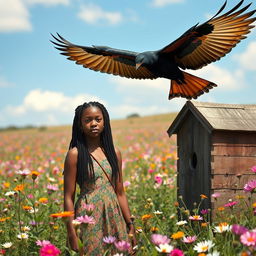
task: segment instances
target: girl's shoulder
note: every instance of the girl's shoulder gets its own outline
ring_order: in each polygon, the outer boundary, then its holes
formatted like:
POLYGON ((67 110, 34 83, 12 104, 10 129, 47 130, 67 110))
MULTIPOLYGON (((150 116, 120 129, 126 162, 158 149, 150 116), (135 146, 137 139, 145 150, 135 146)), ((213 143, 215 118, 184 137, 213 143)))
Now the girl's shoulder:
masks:
POLYGON ((77 162, 78 153, 78 149, 75 147, 71 149, 69 149, 68 153, 67 151, 66 161, 71 162, 77 162))

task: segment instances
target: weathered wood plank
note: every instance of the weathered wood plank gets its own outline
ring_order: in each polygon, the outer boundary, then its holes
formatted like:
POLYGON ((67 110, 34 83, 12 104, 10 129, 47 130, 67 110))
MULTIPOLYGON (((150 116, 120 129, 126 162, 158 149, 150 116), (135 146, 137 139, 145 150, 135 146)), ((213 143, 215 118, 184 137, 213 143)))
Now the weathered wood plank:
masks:
POLYGON ((249 132, 243 131, 245 132, 237 131, 230 131, 214 130, 212 134, 212 144, 231 144, 238 144, 256 145, 256 132, 249 132))
POLYGON ((229 145, 231 144, 214 144, 212 145, 211 154, 213 156, 245 156, 256 157, 256 145, 247 145, 241 144, 239 145, 235 144, 229 145))

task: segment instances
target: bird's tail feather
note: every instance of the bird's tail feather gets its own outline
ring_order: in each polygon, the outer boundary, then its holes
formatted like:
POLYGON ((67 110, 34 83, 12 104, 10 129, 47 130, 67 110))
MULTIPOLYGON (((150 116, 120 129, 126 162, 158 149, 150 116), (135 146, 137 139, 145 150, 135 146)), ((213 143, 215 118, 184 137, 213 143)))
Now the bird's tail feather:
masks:
POLYGON ((207 92, 214 87, 218 86, 217 85, 211 82, 196 76, 190 74, 185 72, 183 72, 184 78, 184 82, 180 83, 174 80, 171 81, 171 85, 169 95, 169 100, 175 97, 181 97, 189 99, 193 99, 192 98, 196 99, 197 97, 205 92, 207 92))

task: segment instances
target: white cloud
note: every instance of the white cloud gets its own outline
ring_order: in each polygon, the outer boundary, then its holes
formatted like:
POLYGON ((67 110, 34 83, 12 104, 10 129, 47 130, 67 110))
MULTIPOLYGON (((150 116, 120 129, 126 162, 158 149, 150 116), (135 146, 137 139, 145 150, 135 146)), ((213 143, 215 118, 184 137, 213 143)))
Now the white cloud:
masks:
POLYGON ((73 116, 75 108, 79 105, 89 101, 98 101, 102 103, 106 106, 107 104, 102 100, 95 96, 87 94, 78 94, 73 97, 67 96, 60 92, 50 91, 43 91, 39 89, 36 89, 29 92, 24 98, 22 104, 16 106, 10 105, 1 110, 1 115, 2 123, 11 124, 15 122, 15 124, 20 125, 32 124, 37 125, 54 125, 66 123, 71 123, 73 116))
POLYGON ((58 4, 67 5, 69 4, 69 0, 22 0, 24 1, 28 4, 42 4, 47 6, 60 5, 58 4))
POLYGON ((218 90, 238 90, 245 87, 246 85, 244 77, 244 73, 242 70, 238 70, 230 71, 224 68, 220 67, 215 64, 211 64, 207 66, 195 71, 189 70, 188 72, 195 75, 210 81, 218 85, 218 90))
POLYGON ((99 6, 92 3, 87 3, 89 4, 84 4, 82 5, 79 13, 78 12, 78 17, 86 22, 90 24, 107 24, 114 25, 119 23, 122 22, 123 18, 122 14, 119 12, 109 12, 104 10, 99 6))
POLYGON ((243 69, 249 70, 253 70, 256 71, 256 63, 255 59, 256 55, 256 41, 253 41, 252 43, 251 41, 244 53, 241 54, 236 56, 236 57, 240 62, 241 65, 243 69))
POLYGON ((25 31, 29 31, 33 28, 29 20, 29 13, 26 7, 22 1, 23 0, 0 0, 0 32, 8 32, 25 31))
POLYGON ((185 1, 183 0, 153 0, 151 4, 153 5, 151 6, 158 7, 163 7, 170 4, 181 3, 185 1))

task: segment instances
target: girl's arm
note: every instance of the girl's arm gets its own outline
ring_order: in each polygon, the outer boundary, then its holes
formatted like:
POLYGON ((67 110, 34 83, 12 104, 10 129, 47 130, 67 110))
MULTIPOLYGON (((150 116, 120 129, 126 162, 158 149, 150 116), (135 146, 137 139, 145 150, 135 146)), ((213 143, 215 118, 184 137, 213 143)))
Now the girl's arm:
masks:
MULTIPOLYGON (((76 187, 77 160, 78 154, 77 148, 73 148, 68 151, 65 161, 64 166, 64 211, 74 211, 74 203, 76 187)), ((78 249, 78 241, 76 233, 72 223, 72 220, 75 218, 72 216, 73 217, 68 217, 68 220, 66 225, 67 227, 67 231, 69 244, 71 247, 71 249, 77 251, 78 249)))
POLYGON ((128 204, 127 198, 125 193, 123 185, 122 170, 122 159, 121 154, 119 150, 116 150, 116 154, 118 159, 118 162, 120 173, 116 183, 116 192, 117 196, 122 212, 124 218, 128 226, 129 230, 129 234, 132 234, 133 236, 132 242, 134 247, 136 243, 135 236, 135 230, 134 226, 132 222, 130 210, 128 204))

